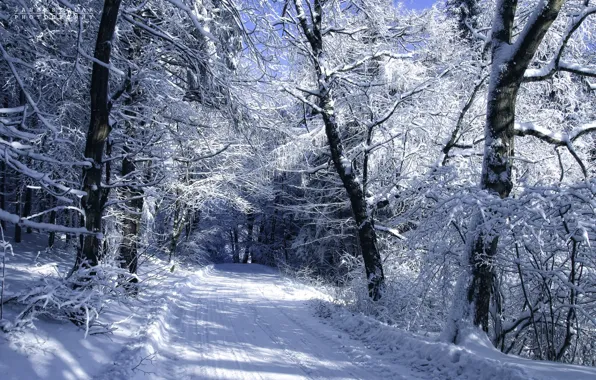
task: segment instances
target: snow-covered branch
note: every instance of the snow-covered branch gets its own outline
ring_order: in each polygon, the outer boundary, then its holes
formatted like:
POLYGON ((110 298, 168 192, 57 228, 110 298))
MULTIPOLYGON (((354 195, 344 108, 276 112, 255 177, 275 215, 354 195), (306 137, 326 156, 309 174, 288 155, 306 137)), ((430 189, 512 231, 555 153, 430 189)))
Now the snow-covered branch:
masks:
POLYGON ((558 71, 565 71, 584 76, 596 77, 596 67, 590 67, 583 65, 562 60, 562 57, 566 47, 573 34, 581 25, 587 17, 596 13, 596 6, 585 6, 583 10, 578 14, 572 17, 554 56, 549 63, 538 69, 527 69, 524 75, 524 81, 530 82, 543 80, 548 78, 558 71))
POLYGON ((339 73, 348 72, 353 70, 361 66, 370 61, 375 59, 384 57, 398 60, 415 57, 413 53, 398 54, 388 51, 383 51, 374 53, 364 57, 352 63, 338 66, 325 72, 328 77, 331 77, 339 73))
POLYGON ((200 22, 209 21, 202 17, 201 17, 194 11, 190 7, 183 3, 183 0, 165 0, 167 1, 175 6, 180 9, 187 13, 195 27, 198 32, 205 37, 214 42, 217 42, 217 38, 207 29, 200 22))
POLYGON ((4 210, 0 210, 0 220, 22 226, 29 227, 45 231, 49 231, 69 233, 76 234, 95 234, 91 232, 84 228, 67 227, 65 226, 55 224, 34 222, 15 214, 10 213, 4 210))
POLYGON ((515 126, 515 134, 518 136, 532 136, 556 146, 566 146, 571 142, 573 142, 582 136, 596 130, 596 121, 587 123, 574 129, 568 133, 554 132, 530 122, 516 123, 515 126))

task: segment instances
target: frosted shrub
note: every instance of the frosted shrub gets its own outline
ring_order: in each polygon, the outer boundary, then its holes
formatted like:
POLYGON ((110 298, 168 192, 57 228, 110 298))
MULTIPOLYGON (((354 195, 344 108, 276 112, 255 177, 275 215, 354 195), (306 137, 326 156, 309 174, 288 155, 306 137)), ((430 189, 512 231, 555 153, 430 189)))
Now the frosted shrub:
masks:
POLYGON ((126 287, 120 286, 123 278, 129 278, 130 274, 126 271, 107 264, 101 264, 92 268, 82 266, 68 276, 47 276, 43 278, 36 284, 16 297, 16 302, 25 308, 18 314, 12 326, 7 326, 7 330, 18 329, 31 325, 41 316, 47 316, 60 320, 68 320, 85 328, 85 335, 110 331, 111 327, 101 322, 99 318, 101 312, 109 302, 126 302, 126 287))

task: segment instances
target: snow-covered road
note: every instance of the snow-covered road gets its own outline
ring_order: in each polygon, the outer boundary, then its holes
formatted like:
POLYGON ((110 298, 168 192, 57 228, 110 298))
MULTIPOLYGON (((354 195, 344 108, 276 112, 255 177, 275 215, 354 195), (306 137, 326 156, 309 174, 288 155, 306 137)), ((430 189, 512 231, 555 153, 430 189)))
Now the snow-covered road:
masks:
MULTIPOLYGON (((322 323, 304 303, 316 293, 308 288, 296 289, 286 283, 270 269, 259 265, 216 265, 191 276, 186 281, 178 283, 169 307, 169 314, 161 325, 160 340, 154 356, 147 357, 134 373, 138 379, 308 379, 375 379, 380 377, 366 360, 366 349, 340 332, 322 323)), ((404 379, 414 378, 405 367, 402 374, 404 379)))
MULTIPOLYGON (((130 304, 111 303, 104 313, 103 319, 118 329, 112 334, 91 335, 85 339, 81 330, 69 322, 43 318, 36 322, 36 329, 6 335, 0 342, 0 378, 4 380, 55 379, 78 380, 205 379, 312 379, 505 380, 596 380, 596 368, 535 361, 502 354, 494 349, 486 337, 473 334, 459 347, 427 337, 406 332, 329 302, 329 297, 313 288, 280 277, 273 269, 258 265, 227 264, 199 268, 193 265, 170 272, 171 265, 156 259, 147 265, 141 277, 145 280, 142 294, 130 304)), ((16 289, 28 266, 17 261, 10 264, 12 284, 16 289)), ((38 268, 48 268, 48 262, 38 268)))

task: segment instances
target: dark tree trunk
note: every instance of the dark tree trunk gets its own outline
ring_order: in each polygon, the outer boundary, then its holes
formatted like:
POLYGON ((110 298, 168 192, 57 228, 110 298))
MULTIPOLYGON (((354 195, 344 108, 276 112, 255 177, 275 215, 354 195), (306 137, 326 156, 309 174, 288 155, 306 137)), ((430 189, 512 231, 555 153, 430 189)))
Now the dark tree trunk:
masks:
POLYGON ((264 252, 266 248, 265 247, 266 234, 265 233, 265 227, 266 221, 265 223, 264 215, 262 215, 257 234, 257 249, 251 253, 251 263, 265 264, 266 260, 264 252))
MULTIPOLYGON (((25 199, 23 213, 23 217, 28 217, 31 215, 32 211, 32 205, 33 191, 34 190, 27 186, 25 188, 25 199)), ((32 228, 27 226, 26 231, 29 234, 33 233, 32 232, 32 228)))
MULTIPOLYGON (((55 231, 51 231, 49 234, 48 243, 48 248, 52 248, 55 242, 55 231)), ((50 211, 49 223, 52 224, 56 224, 56 222, 57 214, 55 210, 50 211)), ((56 206, 56 202, 53 197, 50 197, 50 205, 52 209, 56 206)))
MULTIPOLYGON (((85 263, 90 266, 96 266, 100 258, 101 241, 98 235, 102 232, 102 220, 103 208, 106 195, 101 186, 103 167, 103 157, 106 141, 111 131, 111 127, 109 123, 109 116, 111 108, 111 102, 109 96, 109 82, 110 74, 108 68, 97 63, 93 63, 90 94, 91 98, 91 107, 90 124, 87 136, 85 150, 85 157, 91 160, 93 166, 83 169, 83 190, 87 193, 82 199, 82 206, 85 212, 85 228, 95 234, 83 237, 82 248, 77 258, 76 266, 85 263)), ((114 34, 121 0, 105 0, 97 37, 94 58, 109 65, 114 34)))
MULTIPOLYGON (((21 216, 22 216, 22 196, 23 188, 26 186, 23 175, 19 173, 15 173, 15 177, 17 185, 15 208, 15 214, 21 216)), ((15 225, 14 242, 16 243, 20 243, 22 239, 22 227, 18 224, 15 225)), ((23 90, 19 89, 18 97, 20 106, 26 106, 27 102, 25 94, 23 90)), ((18 129, 20 130, 23 128, 19 125, 18 129)))
MULTIPOLYGON (((121 267, 128 269, 131 274, 136 274, 138 266, 138 237, 140 221, 140 213, 142 212, 143 204, 142 191, 132 186, 125 186, 122 191, 124 198, 130 200, 124 204, 124 217, 122 223, 122 229, 123 239, 120 248, 120 253, 121 267)), ((121 173, 123 178, 136 171, 136 163, 128 156, 123 159, 121 173)), ((125 146, 125 153, 130 150, 125 146)))
MULTIPOLYGON (((0 173, 1 177, 0 182, 0 209, 5 210, 6 210, 6 198, 5 194, 6 192, 6 167, 4 161, 0 161, 0 173)), ((6 228, 6 223, 3 219, 0 222, 1 227, 5 230, 6 228)))
MULTIPOLYGON (((560 0, 550 0, 537 5, 527 24, 517 41, 512 45, 512 38, 517 2, 513 0, 504 0, 494 16, 491 37, 492 68, 487 99, 487 111, 485 129, 485 153, 483 159, 483 168, 480 187, 501 198, 508 197, 513 187, 512 166, 512 158, 514 154, 514 133, 516 97, 524 77, 525 72, 546 33, 556 18, 564 1, 560 0)), ((471 320, 475 325, 488 332, 490 308, 494 278, 493 263, 497 252, 498 236, 487 236, 481 232, 470 240, 474 242, 467 247, 469 271, 463 275, 471 277, 461 282, 459 290, 466 294, 457 294, 451 319, 447 324, 448 340, 458 343, 462 321, 471 320), (463 296, 466 300, 456 299, 463 296)), ((481 219, 477 217, 475 223, 479 223, 481 219)))
POLYGON ((177 189, 176 194, 176 200, 174 206, 173 224, 172 229, 169 250, 169 260, 171 261, 173 256, 174 256, 177 248, 177 244, 183 228, 184 224, 184 211, 180 208, 182 207, 181 203, 177 198, 181 195, 177 189))
POLYGON ((332 91, 333 86, 332 79, 328 77, 322 66, 324 59, 322 25, 322 0, 315 0, 312 11, 311 26, 307 22, 306 13, 299 1, 295 0, 294 3, 302 31, 307 39, 312 51, 312 55, 319 86, 318 91, 322 116, 334 166, 348 195, 354 219, 357 227, 359 240, 366 272, 369 296, 374 300, 380 300, 384 289, 384 276, 381 257, 378 249, 376 233, 374 226, 374 221, 369 210, 363 186, 354 167, 345 154, 340 132, 340 127, 335 117, 334 101, 332 91))
MULTIPOLYGON (((21 206, 22 190, 19 185, 17 189, 17 195, 15 205, 15 214, 21 216, 21 206)), ((22 229, 20 225, 16 223, 15 227, 14 236, 14 242, 16 243, 20 243, 22 239, 22 229)))
MULTIPOLYGON (((75 223, 76 219, 75 215, 71 210, 67 210, 66 213, 66 226, 73 227, 75 227, 75 223)), ((66 233, 66 239, 65 237, 67 244, 72 239, 73 235, 69 233, 66 233)))
MULTIPOLYGON (((514 121, 516 97, 519 84, 513 86, 509 85, 496 86, 489 91, 485 140, 489 147, 485 152, 489 153, 484 157, 484 163, 481 182, 481 188, 505 198, 509 196, 513 186, 511 158, 514 154, 514 121)), ((493 270, 494 258, 497 254, 498 236, 488 237, 481 233, 477 236, 469 262, 472 268, 472 279, 467 294, 468 302, 474 306, 473 315, 473 323, 488 333, 489 321, 489 313, 494 274, 493 270)))
POLYGON ((238 234, 238 229, 236 225, 231 232, 231 240, 233 252, 233 263, 239 263, 240 261, 239 255, 240 253, 239 241, 238 234))
MULTIPOLYGON (((0 162, 0 173, 1 177, 0 182, 0 209, 6 210, 6 179, 7 171, 5 162, 2 159, 0 162)), ((3 104, 2 102, 4 108, 9 108, 8 95, 9 94, 5 94, 4 97, 3 104)), ((0 225, 4 231, 6 228, 6 223, 4 220, 0 220, 0 225)))
POLYGON ((254 219, 254 214, 250 212, 247 216, 247 236, 245 244, 245 248, 244 255, 242 259, 242 263, 246 264, 248 261, 252 244, 253 235, 254 219))
POLYGON ((334 165, 348 195, 355 222, 357 226, 360 246, 364 262, 368 284, 369 295, 374 301, 381 298, 384 285, 384 276, 381 257, 378 249, 376 233, 374 226, 374 221, 369 211, 362 184, 357 177, 357 173, 344 155, 344 150, 340 135, 340 129, 334 116, 333 102, 327 90, 323 90, 328 94, 322 97, 322 103, 324 111, 322 115, 334 165))
POLYGON ((190 237, 192 232, 192 229, 194 221, 194 215, 190 212, 189 211, 185 227, 185 239, 187 242, 190 241, 190 237))
MULTIPOLYGON (((119 248, 119 255, 121 267, 128 270, 132 275, 137 273, 139 257, 138 256, 138 245, 141 220, 141 215, 143 207, 143 193, 142 188, 137 185, 133 184, 122 187, 120 192, 121 198, 126 201, 121 205, 123 210, 122 231, 123 238, 119 248)), ((125 140, 123 148, 125 156, 122 161, 121 172, 122 178, 128 178, 129 181, 140 181, 140 174, 135 173, 138 168, 130 146, 125 140)), ((128 95, 124 103, 127 107, 123 113, 128 116, 133 120, 136 120, 138 115, 137 110, 133 108, 135 103, 143 94, 142 89, 138 86, 133 90, 133 86, 130 80, 124 90, 128 95)), ((140 55, 142 44, 142 34, 141 29, 135 26, 133 30, 138 40, 131 40, 126 51, 126 56, 128 60, 135 61, 140 55)), ((125 135, 127 139, 134 140, 136 136, 134 128, 135 121, 127 120, 125 124, 125 135)), ((131 277, 130 282, 137 282, 136 277, 131 277)), ((144 126, 145 122, 141 121, 139 125, 144 126)))

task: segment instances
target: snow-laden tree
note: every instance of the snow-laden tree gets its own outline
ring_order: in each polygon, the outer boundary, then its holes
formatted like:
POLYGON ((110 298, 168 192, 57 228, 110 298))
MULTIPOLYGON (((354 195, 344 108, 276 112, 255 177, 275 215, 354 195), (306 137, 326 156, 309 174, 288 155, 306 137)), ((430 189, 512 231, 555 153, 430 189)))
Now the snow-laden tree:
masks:
POLYGON ((401 107, 414 99, 448 71, 446 67, 422 65, 416 66, 412 63, 417 55, 425 56, 427 51, 423 45, 417 52, 418 40, 425 32, 421 20, 411 17, 401 20, 398 12, 388 12, 392 7, 389 3, 369 2, 304 2, 296 1, 287 3, 281 11, 282 34, 296 47, 301 63, 306 66, 305 78, 292 86, 286 85, 284 90, 303 103, 311 125, 313 138, 317 131, 324 131, 333 169, 337 174, 346 193, 353 216, 360 253, 364 261, 370 297, 377 300, 381 297, 384 286, 384 277, 374 218, 376 203, 385 196, 374 192, 386 190, 373 177, 373 154, 398 141, 408 140, 407 131, 385 127, 392 118, 409 117, 400 115, 401 107), (406 70, 410 70, 411 75, 403 75, 406 70))
MULTIPOLYGON (((596 9, 587 2, 576 4, 569 2, 568 9, 561 11, 564 1, 543 1, 527 6, 523 13, 528 16, 526 21, 516 25, 517 1, 497 1, 490 34, 484 38, 491 51, 491 67, 487 103, 481 188, 486 190, 490 196, 497 196, 502 199, 509 196, 513 187, 512 159, 515 135, 532 135, 558 145, 566 146, 573 155, 577 155, 572 144, 580 136, 592 129, 592 124, 588 123, 558 139, 551 136, 552 132, 521 123, 516 129, 515 121, 518 93, 523 81, 536 81, 550 77, 557 71, 569 71, 577 74, 594 75, 593 70, 582 65, 581 56, 573 55, 564 55, 570 39, 586 18, 595 13, 596 9), (558 46, 547 64, 536 64, 543 67, 528 70, 547 33, 561 12, 566 26, 560 35, 558 46), (520 34, 514 38, 516 27, 520 34)), ((469 276, 465 271, 458 287, 451 323, 456 325, 451 327, 452 341, 457 341, 461 328, 457 326, 468 319, 488 332, 490 302, 494 287, 492 261, 497 252, 499 237, 489 231, 471 232, 467 238, 467 254, 471 272, 469 276)), ((475 231, 475 224, 481 225, 482 214, 477 212, 470 230, 475 231)))

